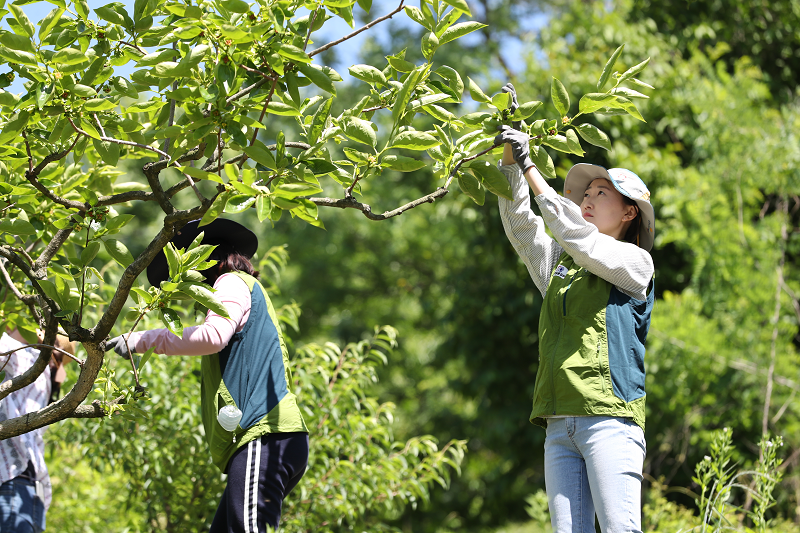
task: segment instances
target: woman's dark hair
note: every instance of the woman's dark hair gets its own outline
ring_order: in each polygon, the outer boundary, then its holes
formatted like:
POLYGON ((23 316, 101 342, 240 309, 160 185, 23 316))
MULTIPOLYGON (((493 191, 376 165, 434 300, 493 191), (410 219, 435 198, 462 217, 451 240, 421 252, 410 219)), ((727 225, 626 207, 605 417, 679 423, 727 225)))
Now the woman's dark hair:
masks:
POLYGON ((624 237, 625 241, 639 246, 639 237, 641 228, 642 218, 640 210, 637 203, 632 199, 623 195, 622 198, 626 205, 630 205, 636 207, 636 217, 631 222, 624 237))
POLYGON ((215 260, 219 262, 212 267, 202 272, 209 284, 213 285, 221 275, 231 272, 243 272, 257 278, 259 277, 259 271, 256 271, 249 259, 244 255, 227 245, 219 245, 210 255, 209 260, 215 260))

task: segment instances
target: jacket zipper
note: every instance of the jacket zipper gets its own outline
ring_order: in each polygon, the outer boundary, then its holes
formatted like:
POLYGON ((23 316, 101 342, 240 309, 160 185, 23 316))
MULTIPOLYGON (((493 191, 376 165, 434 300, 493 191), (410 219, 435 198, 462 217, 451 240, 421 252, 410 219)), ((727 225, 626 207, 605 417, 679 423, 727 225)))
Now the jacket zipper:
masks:
POLYGON ((600 352, 600 340, 597 343, 597 350, 596 355, 597 353, 598 368, 599 374, 601 381, 603 394, 606 395, 606 387, 605 378, 602 366, 602 362, 600 352))
MULTIPOLYGON (((550 376, 551 374, 551 396, 553 399, 553 415, 556 415, 557 411, 554 378, 554 365, 551 361, 550 376)), ((566 317, 566 296, 576 276, 580 271, 580 268, 571 278, 564 293, 562 307, 562 317, 566 317)), ((559 336, 557 340, 555 353, 558 353, 558 348, 560 345, 560 341, 563 331, 563 325, 561 325, 559 329, 559 336)))

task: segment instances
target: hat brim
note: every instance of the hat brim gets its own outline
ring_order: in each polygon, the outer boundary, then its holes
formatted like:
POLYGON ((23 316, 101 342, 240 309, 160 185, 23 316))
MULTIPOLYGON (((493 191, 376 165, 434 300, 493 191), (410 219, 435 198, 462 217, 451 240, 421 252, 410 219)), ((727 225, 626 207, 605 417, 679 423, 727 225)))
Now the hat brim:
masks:
POLYGON ((569 171, 565 180, 563 195, 577 205, 581 205, 586 190, 591 182, 596 179, 601 178, 608 180, 620 194, 635 201, 642 217, 642 223, 639 236, 639 246, 649 252, 652 248, 654 241, 654 231, 655 221, 654 210, 651 203, 645 200, 631 197, 625 190, 621 188, 613 177, 609 173, 603 166, 581 163, 573 166, 569 171))
MULTIPOLYGON (((227 244, 249 259, 256 253, 258 246, 258 240, 255 233, 239 223, 226 219, 217 218, 209 224, 202 227, 198 227, 200 220, 195 220, 188 223, 180 230, 171 241, 177 248, 187 248, 200 233, 204 233, 202 244, 215 245, 227 244)), ((164 251, 161 250, 147 268, 146 275, 151 285, 158 286, 169 278, 169 268, 164 251)))

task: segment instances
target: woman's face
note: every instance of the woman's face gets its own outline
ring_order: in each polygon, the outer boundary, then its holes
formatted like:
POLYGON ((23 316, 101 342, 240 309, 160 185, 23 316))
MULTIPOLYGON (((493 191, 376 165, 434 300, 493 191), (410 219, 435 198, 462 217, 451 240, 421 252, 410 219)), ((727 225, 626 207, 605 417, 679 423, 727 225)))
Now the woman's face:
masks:
POLYGON ((601 233, 620 239, 623 236, 628 224, 636 217, 636 210, 634 206, 626 204, 621 193, 619 193, 609 181, 603 178, 597 178, 590 183, 586 190, 580 207, 585 220, 596 226, 601 233))

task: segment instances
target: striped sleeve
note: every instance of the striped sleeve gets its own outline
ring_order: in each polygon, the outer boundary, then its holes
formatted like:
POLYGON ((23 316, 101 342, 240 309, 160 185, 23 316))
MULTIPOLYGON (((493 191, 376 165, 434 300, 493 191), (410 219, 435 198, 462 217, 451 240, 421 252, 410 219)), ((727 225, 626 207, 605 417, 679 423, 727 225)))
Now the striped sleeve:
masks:
POLYGON ((513 164, 499 167, 510 183, 514 200, 509 201, 499 196, 499 207, 502 223, 507 237, 527 268, 531 277, 542 295, 544 296, 549 282, 550 276, 563 250, 561 246, 546 233, 544 220, 532 211, 528 184, 517 165, 513 164))
POLYGON ((579 206, 551 189, 535 198, 541 210, 543 218, 556 240, 578 265, 616 286, 621 292, 640 300, 646 299, 646 292, 654 273, 654 263, 649 253, 636 245, 615 239, 599 232, 596 226, 584 220, 579 206))

